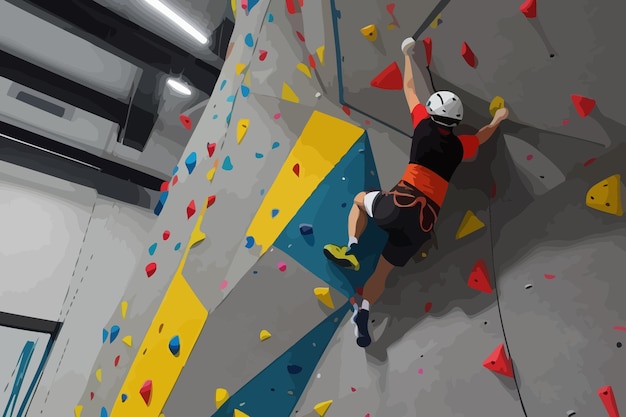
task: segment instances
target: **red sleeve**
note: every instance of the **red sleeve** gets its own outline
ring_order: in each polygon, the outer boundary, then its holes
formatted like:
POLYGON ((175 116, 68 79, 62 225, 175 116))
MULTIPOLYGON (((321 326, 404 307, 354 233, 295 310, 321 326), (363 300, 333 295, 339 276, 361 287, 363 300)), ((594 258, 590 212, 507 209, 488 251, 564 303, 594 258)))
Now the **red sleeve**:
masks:
POLYGON ((420 122, 429 117, 429 115, 426 108, 423 104, 419 103, 421 104, 416 105, 411 112, 412 119, 413 123, 413 128, 415 128, 420 122))
POLYGON ((458 136, 463 146, 463 160, 471 159, 476 155, 479 145, 479 138, 475 135, 460 135, 458 136))

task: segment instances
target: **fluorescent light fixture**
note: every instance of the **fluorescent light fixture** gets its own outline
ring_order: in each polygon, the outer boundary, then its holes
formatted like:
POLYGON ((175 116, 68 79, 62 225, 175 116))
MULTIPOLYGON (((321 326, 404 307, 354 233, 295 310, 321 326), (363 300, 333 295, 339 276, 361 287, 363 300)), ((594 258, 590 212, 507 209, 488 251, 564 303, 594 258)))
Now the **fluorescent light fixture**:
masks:
POLYGON ((192 94, 192 90, 184 83, 176 79, 170 78, 166 81, 170 88, 171 88, 175 91, 181 94, 188 96, 192 94))
POLYGON ((205 35, 195 28, 181 16, 174 11, 165 4, 159 0, 144 0, 147 4, 151 6, 170 20, 199 42, 199 43, 204 44, 208 43, 208 39, 206 35, 205 35))

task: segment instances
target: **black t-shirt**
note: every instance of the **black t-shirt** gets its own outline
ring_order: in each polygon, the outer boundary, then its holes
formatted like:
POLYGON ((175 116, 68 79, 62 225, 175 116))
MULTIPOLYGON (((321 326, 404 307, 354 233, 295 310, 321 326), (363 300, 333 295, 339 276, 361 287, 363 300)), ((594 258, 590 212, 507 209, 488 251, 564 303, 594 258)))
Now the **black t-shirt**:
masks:
POLYGON ((413 139, 410 154, 410 163, 418 164, 429 169, 449 182, 454 172, 463 159, 464 151, 463 146, 459 138, 450 130, 443 128, 429 118, 421 121, 414 130, 413 139), (447 131, 449 134, 443 134, 442 131, 447 131))

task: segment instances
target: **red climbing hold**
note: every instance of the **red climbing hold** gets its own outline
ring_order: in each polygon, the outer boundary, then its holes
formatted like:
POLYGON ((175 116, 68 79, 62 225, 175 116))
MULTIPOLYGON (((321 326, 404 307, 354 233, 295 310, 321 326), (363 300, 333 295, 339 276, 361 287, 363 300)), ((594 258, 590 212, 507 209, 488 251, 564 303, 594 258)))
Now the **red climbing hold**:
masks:
POLYGON ((432 308, 432 302, 427 302, 424 308, 425 312, 426 313, 430 312, 432 308))
POLYGON ((426 59, 426 67, 430 66, 432 55, 432 40, 429 36, 423 40, 423 44, 425 49, 426 59))
POLYGON ((403 86, 402 74, 396 62, 394 62, 387 67, 370 82, 370 86, 378 88, 388 90, 401 90, 403 86))
POLYGON ((292 168, 295 175, 299 177, 300 171, 300 167, 299 163, 296 163, 292 168))
POLYGON ((265 50, 260 50, 259 53, 259 59, 260 61, 264 61, 266 59, 268 52, 265 50))
POLYGON ((174 175, 172 179, 172 185, 176 185, 178 181, 178 176, 176 175, 174 175))
POLYGON ((193 200, 191 200, 187 207, 187 215, 188 219, 192 217, 195 213, 196 212, 196 208, 195 201, 193 200))
POLYGON ((350 116, 351 112, 350 108, 348 106, 344 105, 343 104, 342 109, 344 112, 345 113, 349 116, 350 116))
POLYGON ((248 1, 246 0, 241 0, 241 6, 243 10, 247 10, 248 6, 248 1))
POLYGON ((501 374, 509 377, 513 377, 513 370, 511 358, 507 358, 503 344, 500 344, 489 356, 483 363, 483 366, 493 372, 501 374))
POLYGON ((114 366, 117 367, 119 363, 120 359, 120 355, 118 355, 114 360, 114 366))
POLYGON ((474 53, 466 42, 463 42, 461 50, 461 54, 464 59, 468 65, 475 69, 476 66, 476 57, 474 53))
POLYGON ((170 236, 170 232, 169 230, 165 230, 163 233, 162 238, 163 236, 163 240, 168 240, 170 236))
POLYGON ((92 401, 95 395, 94 392, 90 392, 90 398, 92 401))
POLYGON ((296 31, 296 34, 300 41, 305 42, 305 39, 302 33, 298 31, 296 31))
POLYGON ((395 3, 390 3, 386 5, 386 9, 390 15, 393 15, 395 8, 395 3))
POLYGON ((591 158, 589 159, 585 162, 584 162, 583 166, 586 167, 590 165, 591 164, 596 161, 596 158, 591 158))
POLYGON ((149 405, 151 399, 152 389, 152 382, 151 380, 147 380, 143 385, 139 391, 147 406, 148 405, 149 405))
POLYGON ((358 287, 357 286, 356 291, 357 294, 362 296, 363 294, 363 287, 358 287))
POLYGON ((571 97, 573 103, 579 115, 584 118, 589 115, 592 111, 596 104, 596 101, 590 98, 579 95, 574 95, 574 93, 571 97))
POLYGON ((165 181, 161 184, 160 191, 163 192, 168 191, 169 187, 169 182, 165 181))
POLYGON ((214 195, 210 195, 212 196, 207 197, 206 208, 208 208, 213 205, 216 200, 216 196, 214 195))
POLYGON ((308 60, 309 58, 309 64, 312 69, 315 69, 316 67, 316 63, 314 58, 313 55, 309 54, 308 60))
POLYGON ((304 0, 298 0, 298 2, 301 8, 302 7, 304 6, 304 0))
POLYGON ((145 270, 148 278, 149 278, 154 275, 155 271, 156 273, 157 266, 155 262, 152 262, 147 265, 146 264, 145 270))
POLYGON ((357 390, 355 387, 351 387, 351 391, 354 392, 358 391, 357 390))
POLYGON ((286 0, 286 7, 289 14, 294 14, 295 12, 295 5, 294 0, 286 0))
POLYGON ((188 130, 189 130, 192 128, 192 124, 191 119, 187 116, 183 114, 181 114, 179 118, 184 127, 188 130))
POLYGON ((526 18, 535 18, 537 14, 536 11, 536 0, 527 0, 521 5, 520 6, 520 11, 524 14, 526 18))
POLYGON ((492 289, 489 281, 488 270, 485 263, 482 259, 477 261, 472 270, 468 282, 468 286, 476 290, 487 293, 491 293, 492 289))
POLYGON ((609 416, 610 417, 620 417, 619 411, 617 406, 612 387, 610 386, 604 386, 598 389, 597 393, 601 400, 609 416))
POLYGON ((208 143, 207 145, 207 149, 209 157, 212 157, 216 148, 216 143, 208 143))

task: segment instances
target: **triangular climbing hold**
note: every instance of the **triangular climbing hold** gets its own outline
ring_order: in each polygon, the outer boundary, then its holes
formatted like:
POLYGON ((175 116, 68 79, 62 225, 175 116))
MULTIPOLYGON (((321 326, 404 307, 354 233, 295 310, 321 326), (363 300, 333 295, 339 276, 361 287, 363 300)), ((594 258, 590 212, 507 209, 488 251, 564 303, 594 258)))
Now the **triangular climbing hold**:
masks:
POLYGON ((432 57, 432 40, 429 36, 423 40, 423 44, 425 49, 426 61, 427 67, 430 66, 431 61, 432 57))
POLYGON ((212 181, 214 177, 216 171, 216 167, 212 167, 207 173, 206 176, 209 181, 212 181))
POLYGON ((396 62, 393 62, 374 78, 370 83, 371 86, 374 87, 387 90, 401 90, 403 87, 402 75, 400 70, 396 62))
POLYGON ((537 14, 536 9, 536 0, 527 0, 521 5, 520 6, 520 11, 524 14, 526 18, 535 18, 537 14))
POLYGON ((236 66, 236 75, 240 75, 244 70, 246 67, 246 65, 242 63, 237 63, 236 66))
POLYGON ((612 387, 610 386, 604 386, 598 389, 597 393, 601 400, 607 412, 609 417, 620 417, 620 415, 616 402, 612 387))
POLYGON ((282 96, 281 98, 286 101, 294 102, 295 103, 299 103, 299 98, 292 89, 287 83, 283 83, 282 92, 282 96))
POLYGON ((468 210, 465 215, 460 225, 456 234, 456 240, 460 239, 486 226, 473 212, 468 210))
POLYGON ((373 42, 377 40, 378 34, 377 28, 375 24, 371 24, 369 25, 364 27, 360 29, 360 31, 365 38, 371 42, 373 42))
POLYGON ((212 206, 215 202, 216 200, 216 196, 214 195, 210 195, 212 196, 208 196, 206 202, 206 208, 208 208, 212 206))
POLYGON ((490 103, 489 107, 489 111, 492 117, 495 116, 496 111, 504 107, 504 100, 503 98, 499 96, 495 96, 490 103))
POLYGON ((195 213, 196 212, 196 208, 195 201, 193 200, 191 200, 186 209, 188 219, 192 217, 195 213))
POLYGON ((82 409, 83 411, 83 406, 81 405, 77 405, 76 407, 75 405, 74 411, 75 417, 81 417, 82 409))
POLYGON ((237 142, 239 145, 242 141, 248 129, 249 123, 249 119, 240 119, 238 123, 237 130, 237 142))
POLYGON ((605 179, 592 186, 588 191, 586 197, 586 205, 591 208, 610 214, 618 216, 622 216, 623 214, 621 198, 621 189, 620 174, 616 174, 605 179))
POLYGON ((325 413, 326 413, 333 402, 332 400, 328 400, 328 401, 321 402, 315 405, 314 409, 320 417, 324 417, 325 413))
POLYGON ((125 319, 126 317, 128 307, 128 303, 127 301, 123 301, 120 305, 121 315, 122 319, 125 319))
POLYGON ((237 409, 235 409, 233 415, 233 417, 250 417, 249 415, 237 409))
POLYGON ((229 396, 229 394, 227 390, 223 388, 217 388, 215 392, 215 404, 217 409, 218 409, 228 400, 229 396))
POLYGON ((145 381, 139 392, 143 399, 147 406, 151 403, 150 402, 152 394, 152 381, 150 380, 146 380, 148 381, 145 381))
POLYGON ((571 99, 580 117, 585 117, 589 115, 592 111, 596 105, 596 101, 590 98, 579 95, 575 95, 571 95, 571 99))
POLYGON ((212 157, 215 151, 216 147, 216 143, 208 143, 207 146, 207 150, 209 157, 212 157))
POLYGON ((296 68, 304 74, 309 78, 312 78, 312 75, 308 66, 307 67, 304 63, 300 63, 296 65, 296 68))
POLYGON ((299 163, 296 163, 293 167, 292 169, 295 175, 299 177, 300 173, 300 167, 299 163))
POLYGON ((185 164, 189 174, 191 175, 192 173, 195 168, 197 161, 197 156, 195 152, 191 152, 185 160, 185 164))
POLYGON ((179 117, 180 120, 184 127, 188 130, 189 130, 192 128, 192 124, 191 119, 187 116, 183 114, 182 113, 179 117))
POLYGON ((126 336, 122 339, 123 343, 130 347, 132 347, 132 336, 128 335, 129 336, 126 336))
POLYGON ((98 382, 102 382, 102 369, 100 368, 96 370, 95 375, 98 382))
POLYGON ((434 20, 431 22, 430 27, 434 29, 438 27, 439 23, 440 20, 442 15, 441 16, 441 12, 440 14, 436 16, 434 20))
POLYGON ((264 329, 262 330, 261 331, 259 336, 260 340, 260 341, 264 341, 270 338, 271 337, 271 333, 268 331, 264 329))
POLYGON ((467 64, 473 68, 475 68, 477 63, 475 54, 466 42, 463 42, 461 50, 461 54, 467 64))
POLYGON ((206 238, 206 234, 200 230, 195 228, 192 232, 190 239, 190 247, 193 247, 204 241, 206 238))
POLYGON ((319 287, 314 289, 314 293, 318 300, 331 309, 334 308, 334 304, 331 297, 330 290, 328 287, 319 287))
POLYGON ((319 61, 321 65, 324 65, 324 61, 325 46, 323 45, 316 49, 316 53, 319 61))
POLYGON ((504 346, 505 345, 501 344, 488 356, 483 363, 483 366, 493 372, 501 374, 509 377, 513 377, 513 368, 511 359, 507 358, 504 346))
POLYGON ((474 266, 470 274, 468 281, 468 286, 473 289, 483 292, 488 293, 492 293, 492 288, 490 284, 488 270, 486 265, 483 260, 478 260, 474 266))
POLYGON ((181 346, 180 339, 181 338, 177 335, 173 337, 172 337, 169 342, 168 347, 173 356, 177 356, 179 355, 181 346))

